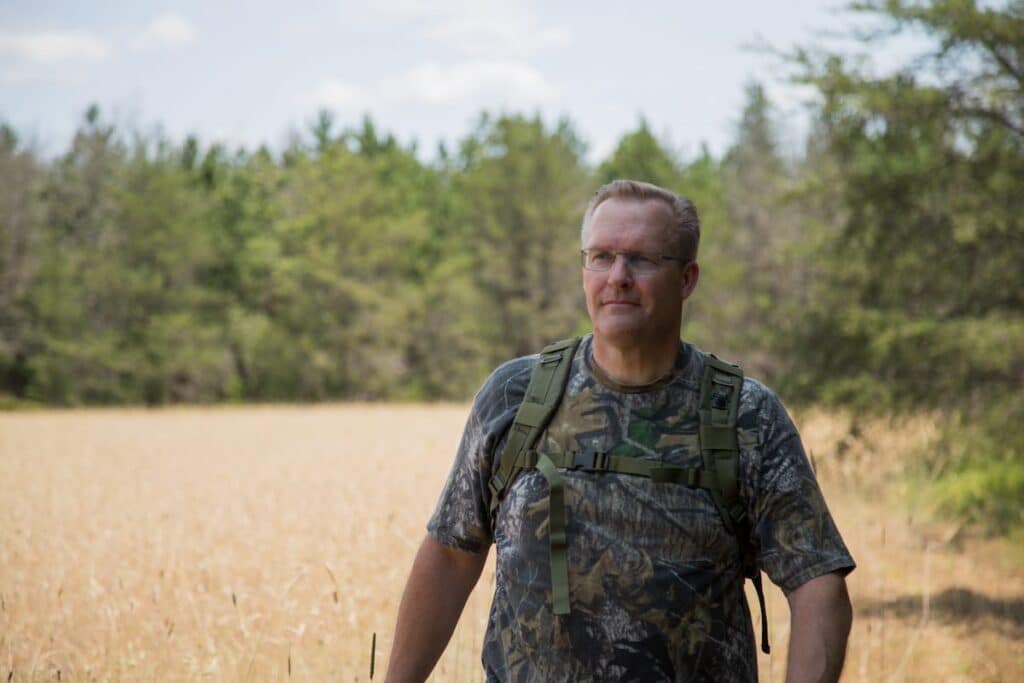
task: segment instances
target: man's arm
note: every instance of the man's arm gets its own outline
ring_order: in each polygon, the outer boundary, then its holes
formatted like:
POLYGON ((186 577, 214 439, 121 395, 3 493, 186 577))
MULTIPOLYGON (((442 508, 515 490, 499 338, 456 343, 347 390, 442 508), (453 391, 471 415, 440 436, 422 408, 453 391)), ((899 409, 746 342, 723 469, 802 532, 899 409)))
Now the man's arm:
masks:
POLYGON ((466 601, 480 575, 487 557, 486 553, 475 554, 451 548, 441 544, 428 534, 422 542, 415 559, 401 600, 387 674, 386 683, 402 683, 426 680, 450 639, 466 601))
POLYGON ((787 595, 791 616, 791 630, 787 666, 787 683, 833 683, 839 679, 845 656, 846 643, 852 622, 852 609, 844 577, 838 573, 828 573, 810 580, 792 591, 787 595))

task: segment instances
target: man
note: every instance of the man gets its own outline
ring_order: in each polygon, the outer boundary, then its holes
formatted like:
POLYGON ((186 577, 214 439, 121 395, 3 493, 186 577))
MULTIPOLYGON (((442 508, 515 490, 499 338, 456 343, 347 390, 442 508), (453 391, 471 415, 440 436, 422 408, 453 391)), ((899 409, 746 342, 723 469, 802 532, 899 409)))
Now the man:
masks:
MULTIPOLYGON (((735 425, 738 443, 738 490, 747 520, 746 530, 731 532, 707 489, 611 471, 594 472, 568 468, 524 469, 505 487, 491 523, 492 479, 538 356, 515 359, 496 369, 478 392, 452 469, 418 553, 402 599, 387 680, 420 682, 428 676, 450 637, 466 599, 481 573, 490 543, 497 545, 496 588, 482 655, 487 681, 754 681, 757 677, 754 636, 743 590, 743 547, 750 548, 758 565, 786 594, 792 616, 787 681, 836 681, 841 671, 852 614, 843 576, 855 567, 827 510, 792 423, 774 394, 753 379, 742 382, 735 425), (568 609, 557 609, 560 590, 551 532, 561 530, 551 492, 556 479, 564 485, 565 547, 568 609)), ((562 400, 534 449, 541 454, 586 452, 615 454, 619 461, 697 470, 703 466, 699 437, 698 402, 707 355, 679 339, 683 304, 698 284, 699 219, 691 202, 659 187, 632 181, 616 181, 600 188, 588 206, 582 226, 583 286, 593 330, 574 351, 562 400)))

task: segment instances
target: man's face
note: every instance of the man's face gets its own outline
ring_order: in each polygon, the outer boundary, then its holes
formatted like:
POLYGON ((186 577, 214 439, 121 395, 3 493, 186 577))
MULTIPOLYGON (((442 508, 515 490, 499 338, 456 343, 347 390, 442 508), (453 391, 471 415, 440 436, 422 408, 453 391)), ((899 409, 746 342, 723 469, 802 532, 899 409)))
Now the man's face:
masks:
MULTIPOLYGON (((697 264, 665 260, 659 269, 650 274, 639 276, 632 272, 623 256, 617 256, 610 270, 604 271, 583 270, 583 283, 589 315, 593 324, 595 335, 614 345, 627 346, 678 339, 683 303, 696 286, 699 273, 697 264)), ((670 238, 670 209, 661 201, 611 198, 601 203, 592 216, 584 237, 584 248, 639 253, 656 257, 660 254, 679 258, 677 242, 670 238)))

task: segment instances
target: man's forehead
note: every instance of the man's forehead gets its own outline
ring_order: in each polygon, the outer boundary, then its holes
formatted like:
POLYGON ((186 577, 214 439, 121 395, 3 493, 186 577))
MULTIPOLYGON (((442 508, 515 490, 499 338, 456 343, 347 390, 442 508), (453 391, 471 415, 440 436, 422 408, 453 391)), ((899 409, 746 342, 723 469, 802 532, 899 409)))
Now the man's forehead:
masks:
POLYGON ((589 222, 587 231, 592 236, 595 231, 606 237, 627 233, 660 241, 668 238, 668 229, 672 217, 671 210, 666 203, 658 199, 610 198, 597 206, 589 222))
POLYGON ((654 219, 660 223, 667 222, 671 217, 671 209, 665 201, 655 198, 611 197, 597 206, 593 212, 592 221, 601 215, 622 217, 629 216, 641 216, 648 219, 654 219))

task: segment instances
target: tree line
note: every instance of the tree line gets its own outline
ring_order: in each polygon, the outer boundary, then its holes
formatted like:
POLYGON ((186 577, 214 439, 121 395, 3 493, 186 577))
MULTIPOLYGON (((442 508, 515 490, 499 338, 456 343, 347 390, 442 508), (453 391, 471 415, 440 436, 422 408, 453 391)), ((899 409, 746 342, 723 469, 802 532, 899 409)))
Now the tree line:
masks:
POLYGON ((1010 525, 1023 523, 1017 506, 991 507, 989 492, 1003 487, 1003 500, 1024 493, 1024 205, 1024 1, 994 7, 969 0, 890 1, 858 3, 852 9, 880 21, 865 46, 906 29, 931 36, 935 49, 892 73, 877 76, 855 56, 802 48, 782 55, 794 78, 815 92, 812 127, 799 150, 780 146, 780 125, 762 86, 750 84, 729 151, 685 158, 640 121, 596 167, 571 121, 545 122, 539 115, 484 115, 451 149, 441 146, 430 161, 366 119, 342 129, 326 111, 282 151, 240 149, 119 130, 90 107, 65 153, 45 159, 7 124, 0 131, 0 402, 54 405, 358 399, 466 399, 496 364, 587 328, 578 268, 579 224, 586 201, 600 183, 623 176, 657 183, 693 198, 702 218, 702 282, 686 314, 683 335, 772 383, 789 403, 820 401, 869 409, 935 409, 951 415, 949 437, 929 465, 964 510, 1010 525))

